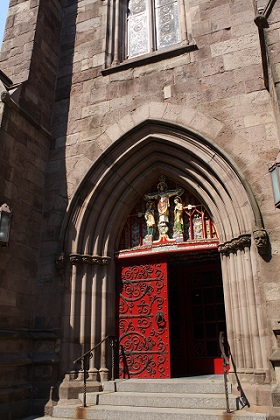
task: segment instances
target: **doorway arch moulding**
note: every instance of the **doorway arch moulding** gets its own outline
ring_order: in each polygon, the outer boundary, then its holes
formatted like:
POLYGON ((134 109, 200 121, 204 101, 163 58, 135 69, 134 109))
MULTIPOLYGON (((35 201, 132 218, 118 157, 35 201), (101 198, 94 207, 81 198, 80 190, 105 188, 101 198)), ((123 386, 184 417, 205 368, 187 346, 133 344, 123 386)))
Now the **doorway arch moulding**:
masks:
MULTIPOLYGON (((250 188, 229 157, 214 144, 222 129, 221 123, 196 111, 184 109, 184 116, 180 107, 175 107, 159 104, 150 104, 110 127, 104 134, 104 140, 111 139, 111 145, 94 164, 80 185, 70 204, 62 229, 62 247, 67 263, 65 274, 64 337, 64 370, 71 369, 71 361, 90 348, 106 335, 115 333, 115 277, 114 252, 117 248, 123 225, 132 207, 146 192, 147 186, 156 182, 161 173, 182 187, 194 193, 207 207, 215 223, 219 235, 228 337, 239 373, 256 378, 258 382, 264 382, 269 370, 267 359, 264 320, 260 299, 257 266, 258 255, 255 246, 251 244, 252 232, 263 228, 261 214, 250 188), (165 121, 171 113, 174 117, 172 121, 165 121)), ((90 360, 89 378, 105 380, 108 376, 105 343, 99 354, 90 360)))

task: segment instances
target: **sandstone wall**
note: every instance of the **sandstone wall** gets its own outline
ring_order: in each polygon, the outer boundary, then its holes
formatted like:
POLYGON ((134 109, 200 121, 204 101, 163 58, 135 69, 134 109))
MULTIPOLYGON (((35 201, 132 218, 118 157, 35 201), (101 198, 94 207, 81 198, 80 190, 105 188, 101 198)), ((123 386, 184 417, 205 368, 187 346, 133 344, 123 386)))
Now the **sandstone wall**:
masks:
POLYGON ((41 2, 38 0, 11 0, 3 43, 0 58, 0 69, 12 80, 14 84, 20 84, 20 89, 17 93, 17 100, 23 108, 33 115, 35 119, 47 128, 49 128, 52 112, 54 89, 56 81, 56 75, 58 60, 60 37, 62 10, 62 0, 49 0, 41 2))
MULTIPOLYGON (((279 211, 274 206, 268 168, 274 160, 279 150, 278 129, 278 107, 272 92, 268 92, 264 86, 259 38, 254 19, 256 15, 255 2, 246 0, 189 0, 188 28, 197 46, 197 50, 148 64, 143 61, 119 70, 103 72, 106 52, 106 17, 109 3, 96 1, 83 0, 76 2, 67 2, 65 10, 64 30, 62 34, 61 56, 57 82, 56 98, 52 130, 55 140, 50 155, 47 184, 46 222, 43 234, 42 252, 45 264, 41 264, 40 279, 48 279, 48 300, 53 301, 53 292, 57 279, 54 269, 48 263, 59 250, 56 245, 65 211, 79 184, 97 158, 126 130, 118 124, 121 119, 127 119, 127 127, 132 128, 138 110, 148 110, 150 104, 166 104, 165 121, 176 119, 168 105, 178 105, 182 114, 187 109, 193 109, 222 123, 224 128, 215 138, 215 142, 232 160, 252 189, 263 216, 264 224, 270 235, 272 254, 270 263, 260 258, 258 263, 259 271, 256 275, 261 283, 261 304, 264 317, 268 316, 269 321, 265 328, 270 337, 268 353, 276 343, 271 327, 276 321, 280 295, 280 287, 276 274, 280 267, 278 256, 280 248, 278 231, 280 227, 279 211), (105 131, 113 135, 104 135, 105 131)), ((203 129, 205 121, 194 116, 191 123, 192 129, 208 138, 203 129)), ((50 322, 46 310, 44 323, 50 322)), ((60 322, 58 318, 51 321, 54 325, 60 322)), ((274 36, 277 44, 278 31, 274 36)))
MULTIPOLYGON (((2 57, 1 67, 14 82, 24 82, 18 99, 40 123, 48 127, 52 108, 52 91, 56 76, 56 92, 51 129, 53 138, 46 173, 43 229, 41 233, 40 256, 37 293, 30 293, 36 300, 36 325, 42 328, 61 328, 61 283, 54 264, 55 257, 64 245, 58 241, 67 206, 90 167, 107 147, 139 120, 139 111, 145 119, 151 117, 150 108, 164 109, 160 117, 168 122, 174 121, 186 112, 190 113, 190 125, 194 131, 208 139, 215 138, 215 144, 227 154, 249 184, 263 215, 264 224, 270 236, 272 253, 270 261, 259 258, 255 280, 260 282, 260 298, 263 315, 269 319, 265 327, 270 337, 268 353, 276 342, 272 330, 278 319, 280 288, 277 274, 279 270, 279 234, 280 225, 279 210, 274 208, 268 167, 273 163, 279 149, 277 95, 265 89, 264 84, 258 31, 254 21, 256 13, 254 0, 188 0, 188 30, 197 47, 195 51, 186 52, 149 64, 143 60, 126 67, 104 72, 108 2, 97 0, 65 0, 59 52, 59 65, 56 73, 61 5, 59 1, 38 2, 30 1, 11 1, 12 11, 9 16, 2 57), (210 127, 205 127, 209 117, 218 123, 210 127), (29 26, 23 25, 28 15, 30 19, 29 26), (217 126, 224 128, 212 136, 217 126), (40 23, 35 34, 35 23, 40 23)), ((29 139, 28 134, 33 128, 25 129, 26 121, 10 111, 9 120, 18 119, 21 130, 13 138, 25 142, 24 157, 30 165, 37 156, 28 154, 30 148, 39 143, 39 157, 44 168, 47 154, 47 141, 36 132, 29 139)), ((276 4, 268 36, 273 76, 278 91, 279 8, 276 4)), ((4 165, 10 178, 16 172, 20 186, 29 180, 17 173, 18 157, 12 155, 12 142, 6 138, 7 160, 11 159, 12 165, 4 165)), ((40 182, 40 194, 45 179, 42 173, 36 170, 31 182, 40 182)), ((22 225, 29 225, 28 215, 24 215, 22 225)), ((33 203, 40 215, 42 210, 41 204, 33 203)), ((7 128, 5 136, 11 136, 7 128)), ((8 197, 8 188, 3 194, 8 197)))
POLYGON ((62 9, 60 1, 11 0, 0 62, 0 69, 13 81, 13 86, 5 87, 0 81, 0 115, 0 196, 1 204, 7 201, 13 212, 9 248, 0 248, 0 344, 2 377, 0 386, 5 389, 0 398, 0 411, 6 419, 22 418, 31 412, 33 401, 43 399, 40 410, 48 399, 51 381, 54 381, 53 373, 57 360, 53 357, 56 337, 56 332, 45 331, 46 337, 41 336, 35 320, 37 294, 43 293, 37 280, 42 221, 46 166, 52 137, 49 132, 54 93, 59 46, 62 9))

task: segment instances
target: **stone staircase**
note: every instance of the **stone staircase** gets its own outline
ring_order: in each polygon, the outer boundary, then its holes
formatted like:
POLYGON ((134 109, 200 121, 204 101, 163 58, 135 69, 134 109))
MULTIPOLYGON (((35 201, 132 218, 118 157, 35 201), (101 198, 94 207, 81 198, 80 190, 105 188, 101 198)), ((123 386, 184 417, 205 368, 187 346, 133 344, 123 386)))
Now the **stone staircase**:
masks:
POLYGON ((211 375, 207 376, 175 379, 136 379, 120 380, 105 382, 103 392, 87 393, 87 408, 82 408, 83 395, 79 395, 80 400, 70 403, 62 400, 53 409, 53 417, 60 418, 103 420, 202 420, 220 420, 230 418, 243 420, 266 419, 266 413, 255 413, 250 409, 236 410, 236 398, 230 393, 229 401, 231 413, 226 413, 226 403, 224 389, 223 377, 219 375, 211 375))

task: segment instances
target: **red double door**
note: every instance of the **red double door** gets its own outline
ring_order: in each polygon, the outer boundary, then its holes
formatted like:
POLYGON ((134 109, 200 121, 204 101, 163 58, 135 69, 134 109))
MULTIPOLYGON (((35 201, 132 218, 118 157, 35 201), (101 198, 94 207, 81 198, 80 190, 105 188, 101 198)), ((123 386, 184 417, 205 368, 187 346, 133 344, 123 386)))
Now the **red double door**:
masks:
POLYGON ((222 373, 222 362, 218 345, 219 331, 225 331, 225 318, 221 272, 219 264, 211 264, 198 266, 182 264, 178 265, 173 265, 164 260, 133 263, 127 262, 119 265, 118 276, 119 287, 118 302, 119 356, 119 378, 165 378, 195 374, 222 373))

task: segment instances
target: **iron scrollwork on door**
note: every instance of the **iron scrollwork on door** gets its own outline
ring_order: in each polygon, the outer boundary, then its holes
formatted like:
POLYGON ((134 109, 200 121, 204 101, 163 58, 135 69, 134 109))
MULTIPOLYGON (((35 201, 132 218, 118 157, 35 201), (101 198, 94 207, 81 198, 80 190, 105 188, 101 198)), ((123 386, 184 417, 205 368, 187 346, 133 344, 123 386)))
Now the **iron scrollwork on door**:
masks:
POLYGON ((119 336, 120 348, 119 359, 120 363, 119 374, 120 377, 152 377, 157 378, 170 376, 169 345, 168 330, 167 319, 168 321, 167 302, 167 284, 166 263, 159 264, 140 265, 128 266, 122 267, 121 272, 119 300, 119 336))

